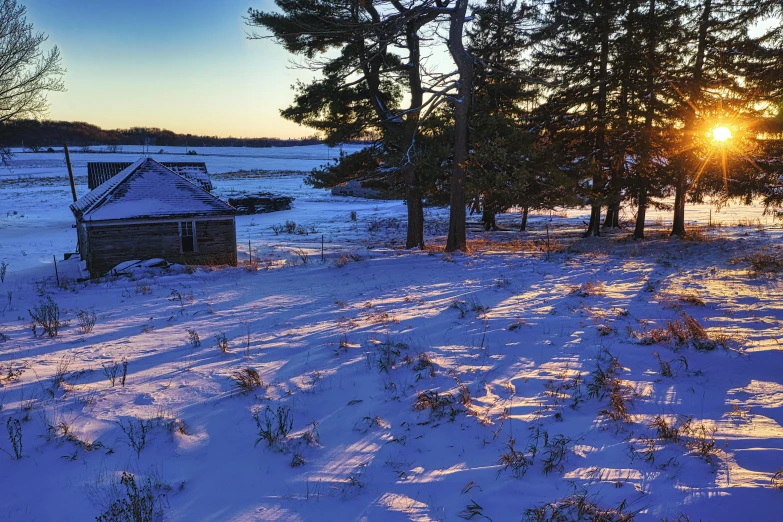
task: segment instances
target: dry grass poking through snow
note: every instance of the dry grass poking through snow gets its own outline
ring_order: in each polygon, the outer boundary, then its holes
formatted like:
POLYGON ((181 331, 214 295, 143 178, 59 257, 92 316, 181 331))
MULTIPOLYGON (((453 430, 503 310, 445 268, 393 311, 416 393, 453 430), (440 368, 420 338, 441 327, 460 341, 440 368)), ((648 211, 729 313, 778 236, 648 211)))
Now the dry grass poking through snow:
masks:
POLYGON ((387 251, 320 262, 320 256, 298 256, 298 265, 267 271, 232 269, 150 274, 95 282, 67 289, 29 283, 14 291, 14 306, 33 317, 4 310, 0 356, 0 489, 7 501, 0 519, 85 520, 123 515, 137 502, 146 502, 145 512, 176 520, 299 519, 303 520, 472 519, 553 521, 592 520, 609 521, 759 519, 782 498, 783 387, 779 384, 783 355, 777 343, 783 323, 783 291, 774 279, 749 278, 734 268, 740 257, 755 272, 773 272, 776 248, 721 239, 701 242, 653 240, 643 247, 607 237, 565 247, 552 236, 548 241, 472 241, 473 255, 387 251), (100 502, 82 490, 108 476, 113 496, 100 502))
POLYGON ((783 254, 779 247, 765 247, 733 258, 731 262, 735 264, 748 264, 747 272, 751 275, 776 274, 783 271, 783 254))
POLYGON ((601 296, 605 295, 605 291, 603 283, 599 282, 588 281, 578 285, 572 286, 569 293, 576 296, 581 297, 601 296))

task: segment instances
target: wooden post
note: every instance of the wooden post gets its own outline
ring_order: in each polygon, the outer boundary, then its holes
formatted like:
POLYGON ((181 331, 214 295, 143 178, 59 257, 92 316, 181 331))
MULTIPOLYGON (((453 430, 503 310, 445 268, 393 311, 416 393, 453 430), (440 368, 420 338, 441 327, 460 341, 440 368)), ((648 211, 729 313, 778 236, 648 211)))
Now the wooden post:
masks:
POLYGON ((77 196, 76 192, 73 172, 68 149, 67 144, 65 144, 64 149, 66 161, 70 182, 73 200, 75 203, 77 200, 77 196))
POLYGON ((324 236, 322 233, 322 262, 326 261, 325 260, 324 253, 324 236))
POLYGON ((56 279, 58 287, 60 286, 60 282, 59 277, 57 266, 56 257, 57 256, 53 255, 53 258, 56 275, 56 279))
POLYGON ((250 258, 249 259, 249 264, 253 265, 252 264, 252 255, 251 242, 252 241, 248 240, 248 250, 250 258))

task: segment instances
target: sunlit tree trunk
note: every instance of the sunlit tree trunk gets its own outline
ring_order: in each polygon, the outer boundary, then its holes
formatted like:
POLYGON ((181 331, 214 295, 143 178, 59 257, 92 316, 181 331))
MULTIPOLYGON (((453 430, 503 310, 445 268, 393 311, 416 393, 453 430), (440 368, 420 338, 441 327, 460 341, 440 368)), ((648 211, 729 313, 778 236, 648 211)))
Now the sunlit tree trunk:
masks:
MULTIPOLYGON (((688 90, 689 97, 687 101, 684 132, 686 142, 691 142, 696 131, 696 109, 701 97, 703 72, 707 46, 707 39, 712 7, 712 0, 704 0, 702 14, 700 18, 696 54, 693 70, 692 81, 688 90)), ((693 160, 682 166, 677 174, 675 185, 675 197, 673 221, 671 236, 684 237, 686 233, 685 226, 685 206, 688 187, 688 172, 696 162, 695 154, 691 153, 693 160)))

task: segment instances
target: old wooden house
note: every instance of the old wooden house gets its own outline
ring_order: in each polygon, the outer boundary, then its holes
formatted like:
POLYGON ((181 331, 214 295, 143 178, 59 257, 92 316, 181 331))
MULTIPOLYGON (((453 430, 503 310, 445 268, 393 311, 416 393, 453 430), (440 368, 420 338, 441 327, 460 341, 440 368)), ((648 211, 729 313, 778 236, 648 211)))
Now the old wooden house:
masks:
POLYGON ((151 159, 146 158, 133 163, 93 189, 70 206, 77 222, 78 246, 81 258, 92 276, 102 275, 123 261, 161 258, 169 262, 191 265, 227 264, 235 266, 237 262, 236 245, 235 209, 206 191, 204 187, 151 159))

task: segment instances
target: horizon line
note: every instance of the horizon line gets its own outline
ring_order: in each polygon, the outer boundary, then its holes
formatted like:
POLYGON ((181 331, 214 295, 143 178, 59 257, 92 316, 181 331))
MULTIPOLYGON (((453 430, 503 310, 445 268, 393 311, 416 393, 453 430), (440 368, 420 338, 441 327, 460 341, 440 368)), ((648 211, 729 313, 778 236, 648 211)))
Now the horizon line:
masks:
POLYGON ((252 137, 248 136, 235 136, 231 135, 225 136, 205 134, 200 134, 192 132, 179 132, 166 127, 135 125, 123 128, 119 127, 115 128, 106 128, 94 123, 82 120, 68 120, 45 118, 36 119, 34 118, 25 118, 27 119, 11 120, 0 123, 0 125, 9 125, 34 122, 37 123, 51 123, 82 124, 91 126, 106 132, 118 132, 129 131, 135 129, 146 129, 167 132, 180 136, 189 136, 195 138, 201 137, 205 138, 220 139, 255 140, 287 140, 292 141, 315 140, 323 143, 325 139, 314 134, 313 135, 297 137, 265 136, 252 137))

